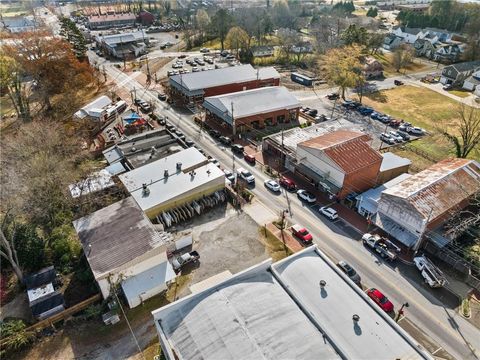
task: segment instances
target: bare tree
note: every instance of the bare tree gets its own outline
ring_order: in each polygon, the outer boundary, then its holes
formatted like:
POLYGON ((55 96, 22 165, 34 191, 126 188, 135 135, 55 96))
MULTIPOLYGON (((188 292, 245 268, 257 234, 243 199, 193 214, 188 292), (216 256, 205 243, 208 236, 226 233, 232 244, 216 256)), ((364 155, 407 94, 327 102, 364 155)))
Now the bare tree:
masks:
POLYGON ((414 56, 414 52, 411 46, 406 45, 402 45, 395 49, 393 53, 393 63, 394 67, 398 73, 399 71, 407 65, 410 64, 414 56))
POLYGON ((11 211, 11 209, 7 209, 3 217, 2 222, 0 226, 0 256, 7 260, 12 267, 14 272, 17 277, 18 281, 23 283, 23 272, 20 266, 15 246, 15 224, 14 217, 11 211), (7 227, 10 225, 13 228, 7 233, 7 227))
POLYGON ((480 193, 477 193, 471 201, 469 206, 463 210, 454 212, 445 227, 446 227, 445 235, 453 241, 470 229, 480 226, 480 193))
POLYGON ((455 147, 456 156, 459 158, 465 158, 474 150, 479 151, 480 137, 480 109, 475 107, 466 105, 462 103, 459 107, 457 113, 458 113, 459 121, 458 125, 454 127, 458 132, 454 134, 452 127, 449 127, 446 123, 440 130, 444 137, 452 143, 455 147))

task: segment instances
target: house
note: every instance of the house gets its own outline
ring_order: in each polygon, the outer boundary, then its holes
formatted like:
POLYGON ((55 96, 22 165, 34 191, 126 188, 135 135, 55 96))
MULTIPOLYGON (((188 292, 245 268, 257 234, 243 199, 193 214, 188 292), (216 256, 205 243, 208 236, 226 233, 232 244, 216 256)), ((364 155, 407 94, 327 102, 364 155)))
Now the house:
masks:
POLYGON ((253 128, 263 128, 266 126, 276 125, 280 123, 287 123, 298 120, 300 105, 299 101, 285 87, 275 86, 273 87, 265 87, 205 98, 203 106, 206 111, 206 118, 210 118, 222 124, 227 124, 232 130, 235 125, 235 133, 240 133, 253 128))
POLYGON ((111 56, 115 58, 124 59, 135 57, 145 53, 147 50, 146 48, 149 42, 149 38, 143 30, 132 32, 108 35, 99 35, 95 37, 97 45, 107 56, 111 56))
POLYGON ((394 6, 395 11, 396 10, 403 11, 408 11, 418 13, 422 13, 426 12, 430 8, 430 4, 426 3, 419 3, 417 4, 399 4, 394 6))
POLYGON ((322 189, 342 199, 354 192, 361 192, 374 186, 382 163, 382 156, 369 145, 370 136, 364 133, 350 130, 340 130, 325 134, 298 144, 296 152, 296 159, 297 165, 295 171, 310 179, 322 189))
POLYGON ((433 60, 444 63, 452 63, 458 60, 462 53, 462 49, 459 43, 437 43, 435 52, 433 55, 433 60))
POLYGON ((255 46, 251 48, 252 55, 255 57, 269 57, 274 55, 274 47, 272 46, 255 46))
POLYGON ((414 44, 417 39, 418 39, 419 35, 422 31, 422 29, 418 28, 411 28, 400 26, 395 28, 394 27, 393 34, 401 38, 404 44, 405 43, 410 44, 414 44))
POLYGON ((469 91, 475 91, 476 89, 480 89, 479 84, 480 86, 480 69, 479 69, 466 79, 465 80, 463 84, 462 88, 469 91))
POLYGON ((25 32, 34 31, 36 27, 36 23, 34 18, 29 16, 15 16, 11 17, 0 17, 0 30, 11 33, 18 33, 25 32))
POLYGON ((382 47, 387 50, 393 50, 399 46, 400 45, 401 45, 403 38, 400 37, 392 33, 393 34, 388 34, 385 38, 382 47))
POLYGON ((313 45, 311 42, 307 41, 303 41, 291 46, 291 52, 295 54, 306 53, 312 53, 313 51, 313 45))
POLYGON ((224 280, 204 288, 152 312, 162 351, 167 360, 182 359, 235 359, 240 355, 245 359, 432 359, 434 358, 381 309, 368 298, 364 292, 342 273, 334 263, 314 245, 274 263, 271 259, 255 265, 224 280))
POLYGON ((480 69, 480 61, 472 61, 470 62, 465 62, 454 64, 444 67, 440 80, 441 84, 463 85, 464 81, 475 72, 480 69))
POLYGON ((64 295, 57 290, 56 272, 53 266, 50 266, 42 269, 35 273, 25 276, 25 285, 27 289, 27 294, 31 311, 34 318, 38 320, 43 320, 64 310, 65 308, 64 295))
POLYGON ((461 42, 453 41, 451 39, 451 34, 447 33, 439 33, 428 31, 421 34, 414 44, 414 48, 417 56, 422 56, 438 62, 448 63, 452 63, 458 60, 462 52, 461 42), (447 39, 445 40, 439 40, 441 39, 447 39))
POLYGON ((106 113, 105 108, 112 104, 112 100, 107 96, 104 95, 97 98, 88 104, 83 107, 74 114, 74 117, 80 120, 88 118, 89 119, 100 122, 106 120, 106 113))
POLYGON ((135 23, 136 19, 135 14, 131 13, 110 13, 106 14, 96 14, 87 16, 87 20, 86 24, 89 29, 93 30, 108 29, 114 27, 133 27, 135 23))
MULTIPOLYGON (((378 211, 375 220, 376 225, 406 246, 415 250, 419 249, 424 238, 437 229, 454 214, 468 205, 472 197, 480 191, 480 165, 476 160, 460 159, 446 159, 418 173, 383 191, 378 204, 378 211)), ((448 244, 448 239, 442 238, 442 245, 448 244)))
POLYGON ((211 162, 195 148, 191 147, 119 175, 119 179, 136 202, 149 218, 160 221, 157 217, 162 214, 211 196, 217 197, 216 193, 222 192, 225 186, 225 177, 223 171, 211 162))
POLYGON ((367 80, 372 79, 379 78, 383 77, 383 65, 377 60, 374 57, 368 56, 363 59, 363 71, 364 75, 367 80))
POLYGON ((212 70, 200 72, 195 72, 171 76, 169 79, 169 92, 170 97, 174 102, 186 104, 202 103, 205 97, 215 96, 235 92, 259 88, 269 86, 278 86, 280 81, 280 74, 272 67, 266 67, 255 69, 249 64, 212 70))
POLYGON ((145 10, 141 10, 139 14, 137 19, 139 22, 140 23, 145 26, 149 26, 153 24, 155 21, 155 16, 150 12, 145 10))
POLYGON ((81 243, 87 260, 104 299, 108 298, 111 294, 111 284, 117 284, 121 286, 130 307, 134 307, 140 304, 145 300, 165 290, 167 286, 176 276, 166 254, 166 245, 170 238, 170 234, 163 232, 157 232, 154 226, 139 207, 133 197, 129 197, 86 216, 74 221, 73 224, 81 243))
POLYGON ((395 178, 404 173, 407 173, 409 169, 412 162, 409 159, 401 157, 393 153, 389 152, 381 153, 382 158, 382 162, 377 179, 377 185, 383 184, 395 178))

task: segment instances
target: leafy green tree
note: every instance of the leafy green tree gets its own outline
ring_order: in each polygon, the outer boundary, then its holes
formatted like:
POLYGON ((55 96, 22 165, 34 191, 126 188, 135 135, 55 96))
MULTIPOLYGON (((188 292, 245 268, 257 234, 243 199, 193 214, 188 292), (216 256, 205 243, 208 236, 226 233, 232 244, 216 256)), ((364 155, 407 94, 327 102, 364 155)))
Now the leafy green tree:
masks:
POLYGON ((212 31, 220 40, 221 45, 221 49, 224 50, 224 46, 226 37, 232 25, 233 20, 231 16, 226 9, 220 8, 215 14, 212 18, 211 23, 211 27, 212 31))
POLYGON ((82 249, 81 245, 76 236, 76 234, 73 228, 70 224, 65 224, 58 227, 53 230, 48 242, 49 242, 52 252, 54 262, 57 267, 62 269, 65 271, 70 269, 73 263, 75 263, 80 257, 82 249))
POLYGON ((43 239, 38 235, 36 227, 30 224, 20 224, 16 226, 15 233, 15 244, 20 265, 23 269, 32 272, 38 270, 44 266, 45 262, 45 244, 43 239))
POLYGON ((357 28, 356 24, 352 24, 346 29, 342 32, 341 37, 341 38, 346 45, 350 45, 355 43, 363 45, 367 44, 368 36, 367 31, 365 28, 361 27, 357 28))
POLYGON ((76 57, 79 59, 85 59, 87 49, 86 40, 84 36, 73 21, 71 19, 64 17, 60 18, 61 26, 60 35, 65 39, 71 44, 76 57))
POLYGON ((378 9, 375 7, 370 7, 367 12, 366 15, 368 17, 370 17, 375 18, 378 14, 378 9))
POLYGON ((239 51, 241 49, 248 50, 249 38, 250 38, 246 31, 241 28, 237 26, 233 26, 229 31, 226 37, 225 41, 228 48, 234 50, 238 59, 239 51))

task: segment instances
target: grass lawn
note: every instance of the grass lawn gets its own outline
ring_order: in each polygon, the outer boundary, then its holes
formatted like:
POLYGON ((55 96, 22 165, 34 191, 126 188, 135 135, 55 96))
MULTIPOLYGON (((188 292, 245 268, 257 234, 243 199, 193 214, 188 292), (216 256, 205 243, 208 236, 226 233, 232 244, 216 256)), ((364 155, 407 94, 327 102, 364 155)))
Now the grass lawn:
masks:
POLYGON ((447 92, 449 93, 456 96, 464 98, 467 97, 473 93, 471 92, 470 92, 462 90, 452 90, 447 92))
POLYGON ((397 72, 394 67, 392 61, 393 53, 380 54, 382 53, 379 53, 372 55, 375 58, 383 65, 384 69, 384 77, 390 77, 397 76, 404 73, 414 73, 425 70, 428 66, 427 64, 421 63, 420 59, 414 58, 413 62, 400 71, 402 73, 397 72))
MULTIPOLYGON (((458 117, 457 110, 458 112, 459 103, 452 99, 438 93, 422 87, 406 86, 403 86, 392 89, 378 92, 364 97, 363 102, 381 112, 386 113, 398 119, 402 119, 427 130, 432 135, 426 136, 419 140, 411 142, 409 146, 419 151, 427 153, 430 157, 438 160, 455 155, 453 146, 443 136, 438 133, 437 127, 446 126, 454 130, 458 117)), ((470 158, 478 157, 478 153, 471 152, 470 158)))

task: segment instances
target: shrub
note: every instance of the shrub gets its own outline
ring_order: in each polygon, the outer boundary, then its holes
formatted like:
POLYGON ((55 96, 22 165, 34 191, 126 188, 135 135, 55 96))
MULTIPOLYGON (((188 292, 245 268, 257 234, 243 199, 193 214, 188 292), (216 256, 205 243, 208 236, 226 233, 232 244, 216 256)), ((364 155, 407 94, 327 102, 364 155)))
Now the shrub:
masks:
POLYGON ((50 238, 52 253, 56 266, 64 271, 69 271, 73 263, 77 261, 81 253, 81 246, 75 235, 73 228, 69 225, 63 225, 54 229, 50 238))
POLYGON ((21 320, 11 320, 4 322, 0 323, 0 332, 2 339, 6 339, 4 345, 7 351, 12 351, 17 350, 27 345, 33 341, 35 337, 34 333, 31 331, 27 331, 25 323, 21 320))

